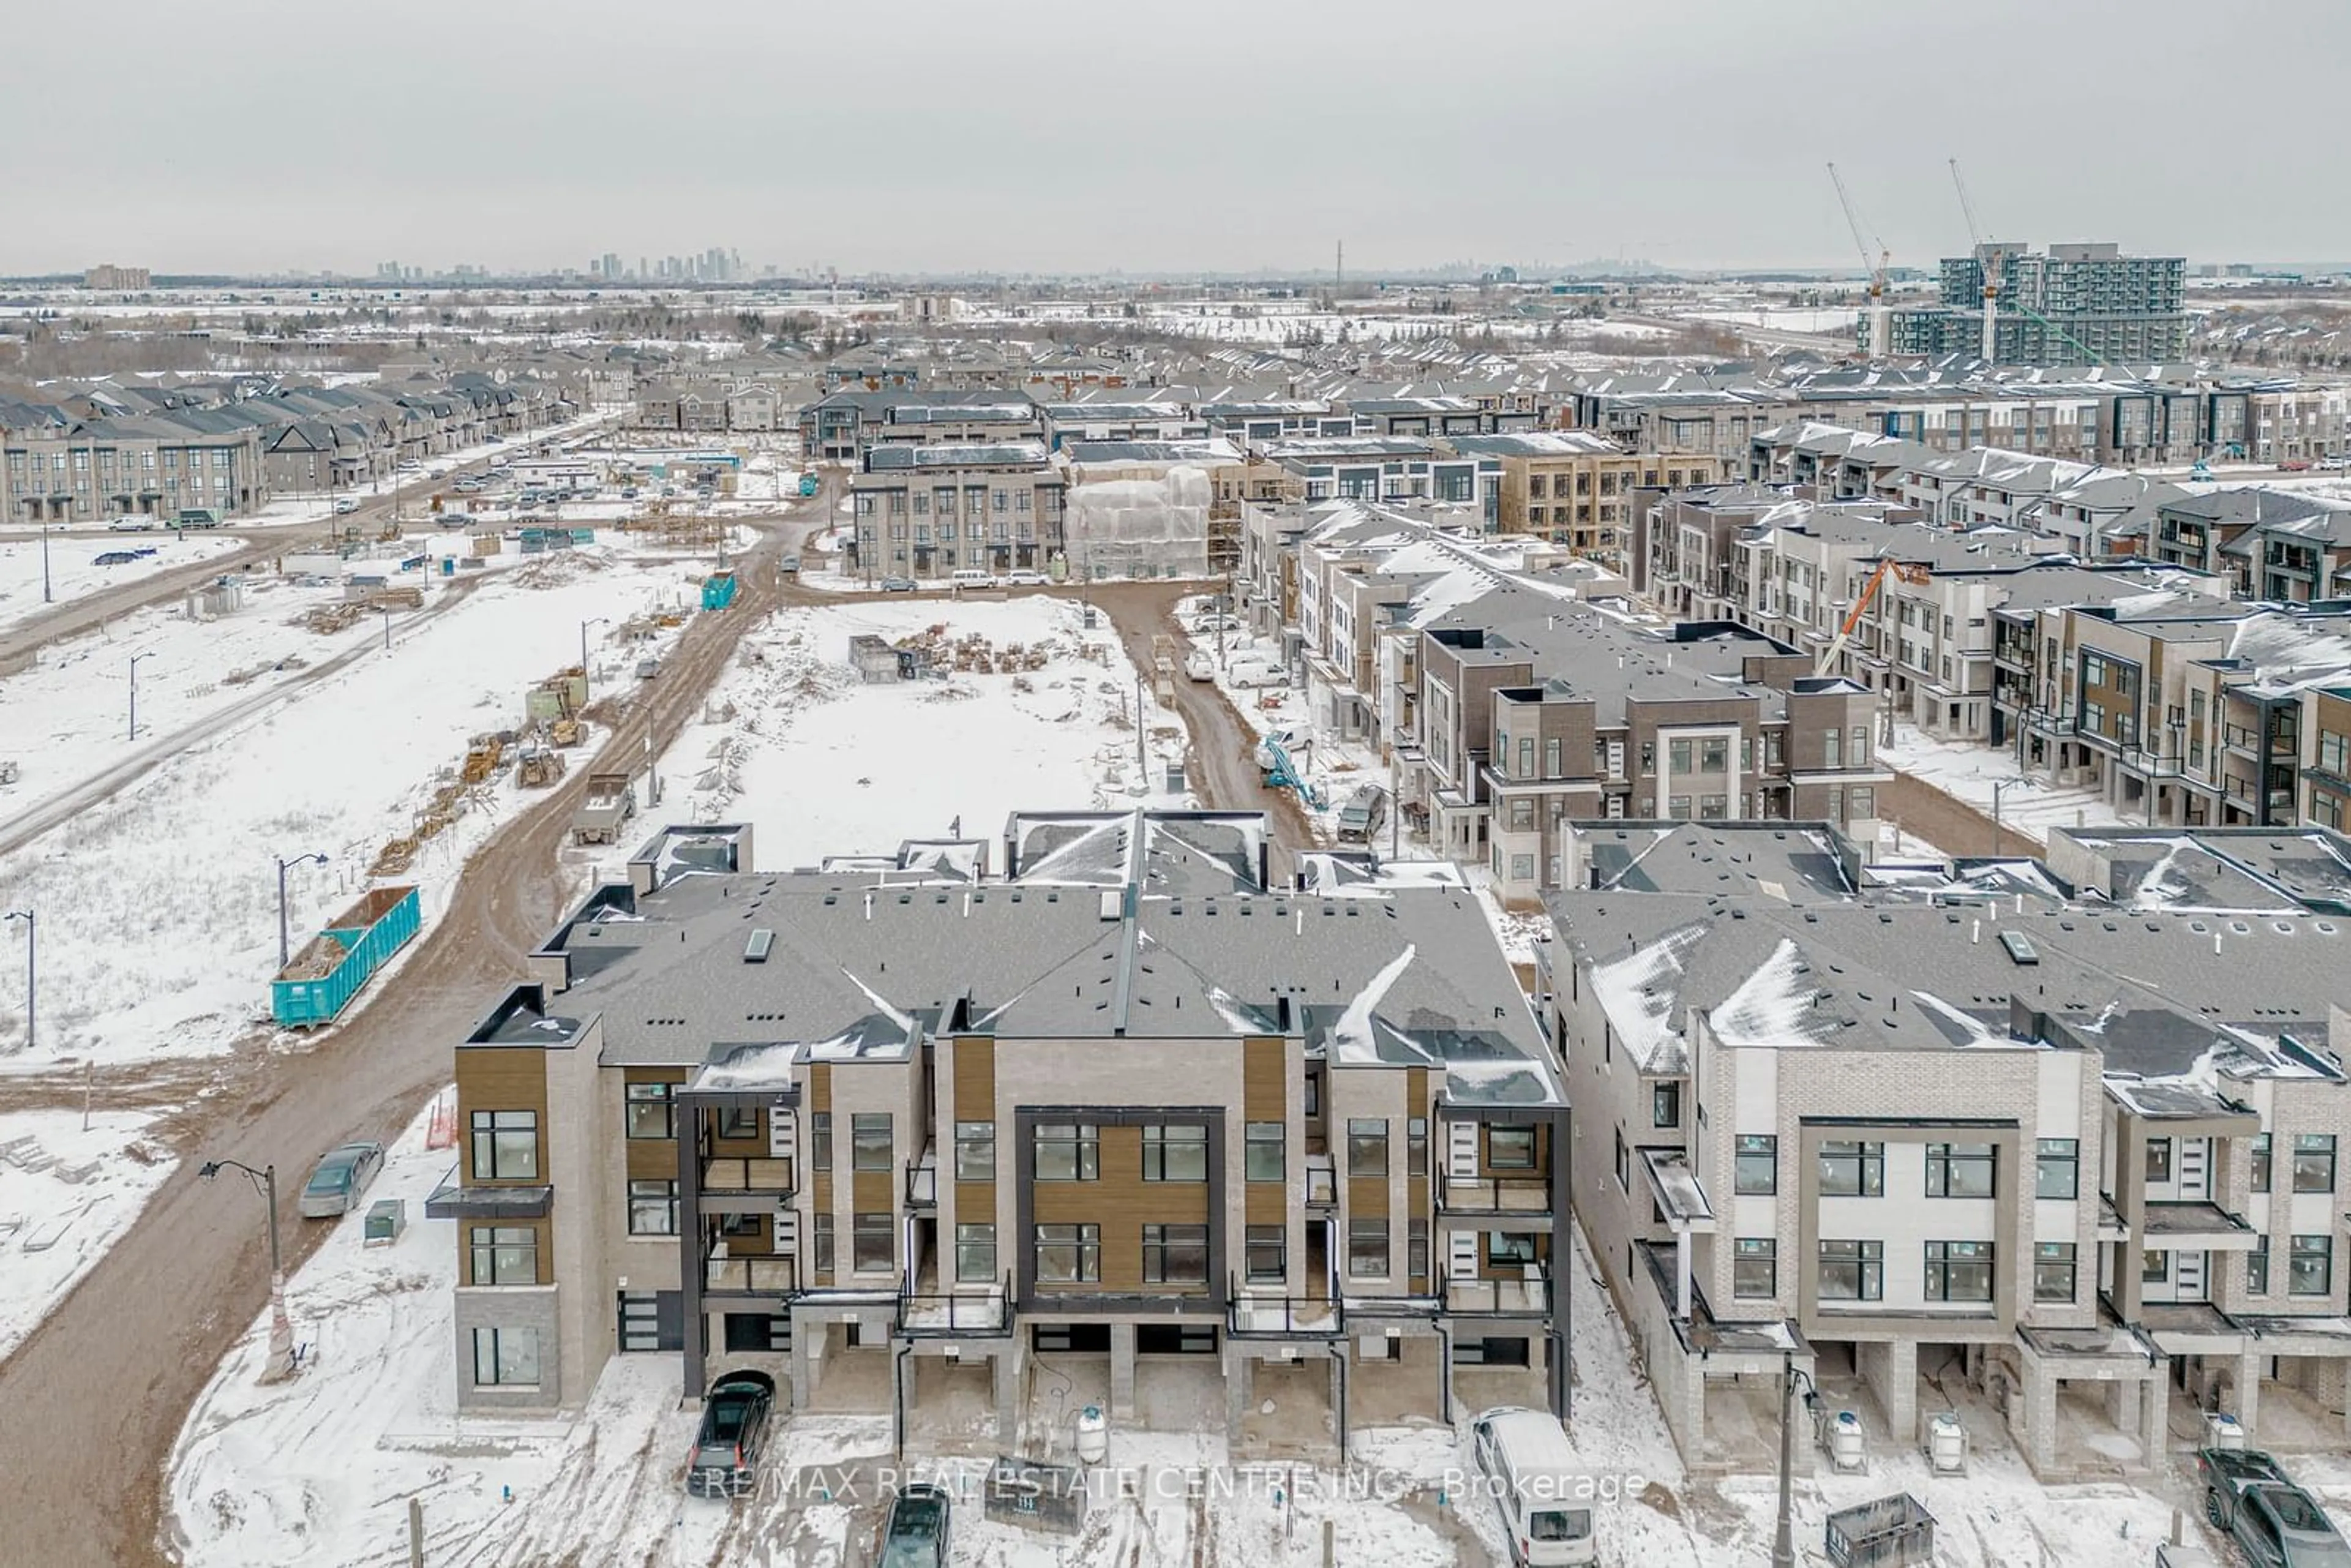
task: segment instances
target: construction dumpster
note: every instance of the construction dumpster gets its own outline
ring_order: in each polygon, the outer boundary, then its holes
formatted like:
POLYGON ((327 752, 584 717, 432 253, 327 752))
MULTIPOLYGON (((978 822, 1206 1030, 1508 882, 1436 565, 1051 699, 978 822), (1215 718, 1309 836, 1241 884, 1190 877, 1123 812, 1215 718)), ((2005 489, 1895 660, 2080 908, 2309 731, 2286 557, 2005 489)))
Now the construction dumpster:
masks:
POLYGON ((329 1022, 340 1013, 373 973, 418 933, 421 916, 417 887, 409 885, 373 889, 313 938, 272 982, 272 1003, 275 1020, 282 1027, 309 1027, 329 1022))
POLYGON ((1900 1568, 1934 1563, 1936 1521, 1916 1499, 1903 1492, 1832 1514, 1826 1521, 1825 1546, 1829 1561, 1839 1568, 1900 1568))
POLYGON ((732 570, 716 570, 705 578, 702 587, 702 605, 705 610, 723 610, 731 604, 737 591, 737 580, 732 570))

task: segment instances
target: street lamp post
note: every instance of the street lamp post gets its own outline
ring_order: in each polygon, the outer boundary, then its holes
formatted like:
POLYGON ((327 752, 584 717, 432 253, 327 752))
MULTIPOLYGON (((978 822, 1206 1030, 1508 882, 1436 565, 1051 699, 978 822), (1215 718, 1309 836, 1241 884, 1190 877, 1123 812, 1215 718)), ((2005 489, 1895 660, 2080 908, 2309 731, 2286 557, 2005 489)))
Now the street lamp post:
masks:
POLYGON ((208 1161, 199 1168, 199 1176, 207 1180, 214 1179, 224 1168, 237 1170, 246 1176, 266 1201, 271 1266, 270 1281, 271 1320, 268 1360, 262 1381, 274 1382, 291 1375, 293 1344, 290 1320, 286 1308, 274 1162, 258 1170, 235 1159, 208 1161))
POLYGON ((378 612, 382 618, 383 651, 390 652, 392 645, 392 635, 391 629, 392 610, 390 606, 378 606, 378 612))
POLYGON ((142 660, 152 656, 151 653, 141 653, 131 656, 129 663, 129 739, 136 740, 136 665, 142 660))
POLYGON ((42 550, 43 600, 45 603, 53 602, 49 549, 49 520, 46 515, 41 518, 42 528, 41 540, 42 550))
POLYGON ((2001 852, 2002 843, 2001 808, 2003 792, 2008 789, 2020 786, 2029 787, 2029 781, 2022 777, 1996 781, 1992 786, 1992 821, 1993 828, 1992 854, 1996 857, 2001 852))
POLYGON ((609 618, 594 618, 580 622, 580 662, 584 688, 589 682, 589 631, 593 626, 611 623, 609 618))
POLYGON ((7 911, 0 922, 22 920, 26 927, 26 1048, 29 1051, 35 1045, 37 988, 37 925, 35 913, 31 909, 7 911))
POLYGON ((326 853, 314 852, 292 858, 276 857, 280 943, 280 972, 284 971, 290 963, 290 933, 287 895, 287 873, 290 868, 314 862, 323 866, 329 862, 326 853))
POLYGON ((1783 1371, 1778 1475, 1778 1505, 1774 1542, 1770 1561, 1772 1568, 1793 1568, 1796 1562, 1792 1536, 1792 1434, 1796 1393, 1800 1380, 1810 1393, 1817 1391, 1810 1377, 1795 1367, 1792 1352, 1783 1351, 1783 1371))

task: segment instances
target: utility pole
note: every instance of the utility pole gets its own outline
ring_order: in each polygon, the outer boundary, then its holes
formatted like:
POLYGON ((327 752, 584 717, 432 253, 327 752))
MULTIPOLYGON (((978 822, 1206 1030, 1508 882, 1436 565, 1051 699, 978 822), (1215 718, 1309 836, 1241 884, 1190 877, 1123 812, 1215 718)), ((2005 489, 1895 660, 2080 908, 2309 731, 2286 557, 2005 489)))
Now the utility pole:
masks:
POLYGON ((37 987, 37 924, 35 913, 30 909, 7 911, 0 922, 22 920, 26 927, 26 1050, 30 1052, 35 1044, 37 987))
POLYGON ((277 864, 280 946, 280 973, 290 965, 290 929, 287 895, 287 872, 292 867, 313 862, 322 865, 329 863, 329 858, 324 852, 311 852, 290 859, 274 857, 277 864))
POLYGON ((1145 681, 1144 674, 1138 670, 1136 680, 1136 704, 1135 716, 1138 750, 1139 792, 1148 792, 1148 763, 1144 708, 1145 681))
POLYGON ((135 740, 136 733, 136 668, 139 662, 152 655, 149 653, 142 653, 131 656, 129 663, 129 714, 128 738, 135 740))
POLYGON ((1778 1508, 1773 1546, 1771 1559, 1771 1568, 1794 1568, 1795 1562, 1792 1537, 1792 1433, 1796 1379, 1792 1353, 1783 1351, 1783 1366, 1778 1474, 1778 1508))
POLYGON ((43 600, 45 603, 54 602, 50 567, 49 544, 49 520, 45 515, 42 519, 42 549, 43 600))
POLYGON ((215 1178, 224 1167, 243 1172, 264 1197, 266 1207, 271 1263, 271 1322, 268 1361, 261 1381, 276 1382, 292 1374, 292 1329, 284 1299, 284 1285, 274 1162, 259 1170, 234 1159, 205 1162, 197 1174, 207 1181, 215 1178))

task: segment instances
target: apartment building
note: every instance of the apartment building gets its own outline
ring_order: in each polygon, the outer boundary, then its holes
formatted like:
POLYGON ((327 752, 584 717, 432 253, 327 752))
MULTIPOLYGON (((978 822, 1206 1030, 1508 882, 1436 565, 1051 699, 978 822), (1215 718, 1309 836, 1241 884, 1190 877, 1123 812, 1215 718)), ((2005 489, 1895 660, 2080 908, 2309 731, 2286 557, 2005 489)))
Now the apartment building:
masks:
POLYGON ((2111 243, 2057 244, 2037 254, 2018 244, 1979 244, 1969 256, 1942 259, 1940 306, 1889 312, 1887 344, 1870 345, 1868 321, 1861 323, 1860 345, 1882 355, 1986 355, 1995 363, 2044 365, 2176 361, 2187 354, 2188 325, 2184 306, 2185 258, 2126 256, 2111 243), (1982 316, 1988 282, 1994 303, 1991 346, 1984 345, 1982 316))
POLYGON ((1769 1464, 1785 1362, 1809 1372, 1828 1407, 1859 1412, 1868 1445, 1916 1443, 1923 1408, 1954 1410, 1978 1448, 2010 1441, 2044 1480, 2160 1469, 2175 1398, 2235 1413, 2264 1448, 2340 1448, 2351 1359, 2337 1151, 2351 1133, 2339 945, 2351 939, 2351 843, 2325 832, 2055 833, 2047 863, 1978 862, 1881 878, 1842 837, 1822 827, 1576 822, 1577 885, 1549 899, 1556 940, 1537 949, 1549 1029, 1575 1100, 1572 1190, 1594 1257, 1636 1339, 1684 1459, 1700 1471, 1769 1464))
POLYGON ((1045 429, 1040 410, 1025 393, 993 389, 916 391, 911 387, 836 391, 800 409, 798 417, 804 450, 811 460, 856 463, 876 444, 1004 445, 1042 441, 1045 429))
POLYGON ((2351 817, 2351 680, 2341 685, 2314 688, 2307 693, 2301 730, 2304 740, 2301 773, 2301 821, 2341 832, 2351 817))
POLYGON ((2257 487, 2247 487, 2174 497, 2156 507, 2145 542, 2153 559, 2227 575, 2241 596, 2292 604, 2351 598, 2351 502, 2330 497, 2257 487))
POLYGON ((1044 570, 1064 553, 1067 477, 1036 441, 968 446, 895 442, 868 445, 851 481, 855 531, 848 550, 851 569, 867 575, 943 575, 961 568, 1044 570))
POLYGON ((1704 454, 1623 453, 1611 442, 1589 431, 1531 431, 1520 434, 1450 437, 1443 444, 1458 455, 1494 460, 1499 472, 1491 486, 1495 498, 1494 526, 1500 533, 1533 535, 1570 548, 1574 552, 1623 570, 1637 490, 1644 486, 1675 490, 1712 482, 1720 476, 1720 462, 1704 454))
POLYGON ((207 417, 213 411, 188 409, 164 414, 80 421, 54 427, 12 431, 0 438, 0 474, 5 474, 8 517, 21 524, 83 522, 131 517, 172 519, 184 510, 201 509, 225 514, 251 512, 268 501, 261 430, 253 425, 207 417))
POLYGON ((893 1412, 903 1438, 934 1419, 1004 1451, 1021 1441, 1033 1384, 1101 1385, 1113 1420, 1130 1421, 1168 1369, 1212 1358, 1224 1375, 1229 1437, 1245 1452, 1264 1443, 1259 1401, 1325 1415, 1343 1445, 1351 1408, 1449 1418, 1455 1397, 1566 1406, 1567 1291, 1552 1267, 1564 1253, 1566 1104, 1534 1018, 1483 916, 1459 888, 1361 879, 1332 892, 1269 889, 1264 819, 1250 812, 1016 813, 999 842, 918 843, 804 872, 755 872, 747 827, 667 829, 558 927, 455 1053, 461 1157, 427 1211, 461 1222, 455 1348, 462 1409, 578 1407, 613 1355, 674 1353, 688 1400, 720 1370, 770 1370, 792 1405, 893 1412))

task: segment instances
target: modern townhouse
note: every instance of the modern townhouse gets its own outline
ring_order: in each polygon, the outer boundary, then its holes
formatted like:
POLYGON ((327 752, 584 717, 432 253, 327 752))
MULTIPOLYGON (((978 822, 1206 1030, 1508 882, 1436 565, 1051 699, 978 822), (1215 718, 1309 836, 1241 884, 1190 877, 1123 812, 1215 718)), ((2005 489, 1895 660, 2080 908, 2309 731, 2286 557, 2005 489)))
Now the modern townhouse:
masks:
POLYGON ((1052 464, 1041 444, 1033 441, 977 445, 879 443, 867 447, 851 484, 855 529, 849 549, 851 569, 870 577, 886 574, 941 575, 961 568, 1044 570, 1065 552, 1067 474, 1052 464))
POLYGON ((1336 499, 1399 504, 1435 502, 1465 507, 1479 506, 1479 465, 1474 457, 1455 455, 1440 443, 1418 437, 1353 436, 1280 442, 1251 449, 1252 458, 1283 471, 1285 495, 1311 503, 1336 499))
POLYGON ((2310 688, 2306 694, 2302 721, 2301 821, 2341 832, 2351 819, 2351 679, 2341 684, 2310 688))
POLYGON ((2230 576, 2243 597, 2300 601, 2340 597, 2351 585, 2341 575, 2351 556, 2351 502, 2326 497, 2261 487, 2242 487, 2178 497, 2158 505, 2146 550, 2157 560, 2230 576))
POLYGON ((1151 1407, 1155 1384, 1211 1366, 1222 1374, 1229 1437, 1246 1452, 1275 1445, 1258 1403, 1325 1416, 1343 1446, 1351 1418, 1448 1417, 1455 1401, 1567 1404, 1565 1251, 1567 1108, 1533 1015, 1484 918, 1458 887, 1362 881, 1326 893, 1267 887, 1264 819, 1253 813, 1016 813, 1000 843, 926 843, 797 873, 754 872, 747 828, 668 829, 562 923, 455 1052, 460 1158, 427 1210, 459 1221, 455 1353, 461 1409, 578 1407, 614 1354, 675 1353, 689 1401, 717 1370, 768 1369, 793 1406, 893 1413, 902 1443, 931 1427, 1005 1448, 1074 1380, 1123 1422, 1151 1407))
POLYGON ((1213 432, 1248 448, 1263 448, 1293 442, 1350 438, 1357 434, 1355 420, 1342 403, 1327 399, 1290 396, 1277 399, 1204 402, 1197 405, 1197 413, 1213 432))
POLYGON ((811 460, 854 463, 876 444, 989 445, 1042 441, 1044 431, 1041 410, 1023 393, 992 389, 959 391, 917 391, 911 388, 836 391, 800 409, 798 418, 805 452, 811 460))
POLYGON ((174 519, 183 511, 204 510, 225 515, 249 512, 266 505, 269 496, 260 430, 250 423, 216 421, 209 410, 189 408, 164 414, 108 418, 11 432, 0 438, 0 476, 5 476, 8 517, 21 523, 95 521, 129 517, 174 519))
POLYGON ((2034 527, 2058 539, 2064 549, 2079 557, 2144 554, 2143 542, 2153 529, 2160 507, 2189 495, 2181 486, 2136 473, 2118 473, 2101 469, 2074 483, 2055 488, 2028 518, 2034 527))
POLYGON ((1447 438, 1444 444, 1459 456, 1495 459, 1500 472, 1493 485, 1496 528, 1504 534, 1534 534, 1623 570, 1637 490, 1645 486, 1673 490, 1711 483, 1719 477, 1719 462, 1706 455, 1626 453, 1590 431, 1531 431, 1527 433, 1447 438))
POLYGON ((1048 449, 1058 453, 1071 443, 1161 443, 1204 440, 1209 436, 1209 424, 1185 403, 1107 400, 1049 402, 1040 406, 1048 449))
POLYGON ((1956 1414, 1977 1447, 2006 1439, 2045 1480, 2160 1469, 2171 1442, 2173 1400, 2235 1413, 2262 1447, 2338 1448, 2346 1433, 2343 1183, 2335 1155, 2351 1133, 2340 945, 2351 940, 2351 842, 2324 832, 2054 832, 2047 864, 1989 862, 1878 880, 1853 845, 1823 828, 1578 822, 1576 888, 1549 900, 1557 939, 1537 949, 1549 1029, 1575 1102, 1572 1191, 1593 1254, 1638 1343, 1682 1456, 1698 1469, 1753 1469, 1769 1462, 1785 1363, 1809 1373, 1829 1408, 1858 1411, 1868 1444, 1910 1445, 1928 1407, 1956 1414))

